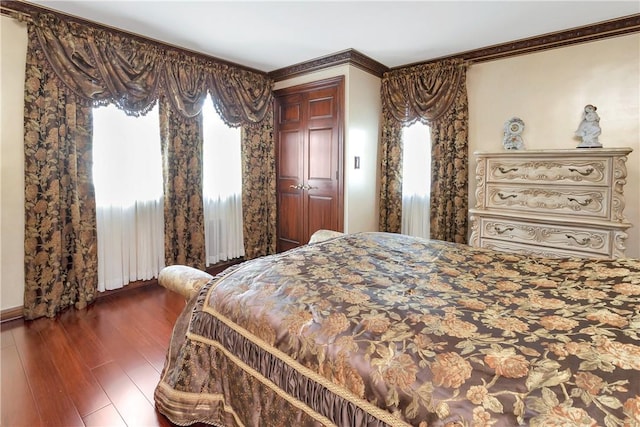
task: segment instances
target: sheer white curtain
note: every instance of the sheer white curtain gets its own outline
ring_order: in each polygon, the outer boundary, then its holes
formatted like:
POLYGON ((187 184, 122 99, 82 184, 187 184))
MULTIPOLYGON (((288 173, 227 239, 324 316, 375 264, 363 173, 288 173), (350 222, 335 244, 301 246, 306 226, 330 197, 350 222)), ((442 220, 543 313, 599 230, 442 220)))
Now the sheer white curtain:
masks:
POLYGON ((430 198, 431 154, 430 128, 426 125, 418 122, 410 126, 403 128, 402 138, 403 146, 402 197, 402 218, 401 233, 426 238, 430 238, 430 198))
POLYGON ((211 99, 207 97, 203 109, 203 131, 204 135, 203 150, 203 190, 205 233, 206 259, 207 266, 222 261, 244 256, 242 208, 241 137, 241 128, 230 128, 224 123, 215 110, 211 99))
POLYGON ((120 288, 132 281, 152 279, 164 266, 164 232, 162 170, 158 111, 157 106, 143 117, 130 117, 113 105, 93 109, 93 177, 96 196, 98 259, 98 290, 102 291, 120 288))

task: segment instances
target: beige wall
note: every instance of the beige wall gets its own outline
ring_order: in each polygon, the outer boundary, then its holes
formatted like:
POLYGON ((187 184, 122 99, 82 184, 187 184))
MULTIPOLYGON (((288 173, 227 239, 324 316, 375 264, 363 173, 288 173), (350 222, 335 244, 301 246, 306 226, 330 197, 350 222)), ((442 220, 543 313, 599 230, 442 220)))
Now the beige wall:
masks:
POLYGON ((275 83, 275 90, 320 80, 341 75, 345 76, 345 164, 344 231, 349 233, 378 230, 378 157, 379 121, 381 109, 380 92, 381 79, 350 65, 342 65, 275 83), (361 169, 354 169, 354 156, 360 156, 361 169))
POLYGON ((475 206, 475 162, 472 155, 474 151, 502 150, 502 128, 505 121, 516 115, 525 121, 524 142, 527 149, 574 148, 579 142, 574 136, 584 105, 589 104, 597 105, 602 131, 600 142, 607 147, 630 147, 634 149, 627 162, 628 177, 625 189, 626 202, 625 215, 632 225, 627 242, 627 256, 640 259, 640 33, 560 48, 527 55, 472 65, 468 71, 469 122, 470 182, 469 193, 471 206, 475 206))
POLYGON ((23 306, 24 278, 24 166, 23 141, 23 100, 25 64, 27 41, 26 26, 5 16, 0 16, 0 97, 1 119, 0 139, 1 143, 0 194, 0 310, 23 306))

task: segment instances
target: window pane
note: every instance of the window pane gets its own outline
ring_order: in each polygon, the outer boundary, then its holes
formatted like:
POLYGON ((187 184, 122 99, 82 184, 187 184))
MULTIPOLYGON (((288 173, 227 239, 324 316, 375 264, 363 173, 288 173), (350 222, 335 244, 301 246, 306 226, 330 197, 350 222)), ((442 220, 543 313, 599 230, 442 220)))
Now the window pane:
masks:
POLYGON ((216 198, 224 198, 241 194, 242 181, 241 174, 241 128, 229 128, 219 116, 214 107, 211 98, 207 97, 203 109, 203 190, 205 197, 216 198))
POLYGON ((203 109, 203 188, 205 231, 206 265, 211 265, 226 260, 244 256, 242 207, 241 128, 229 128, 219 116, 213 105, 211 98, 207 97, 203 109))
POLYGON ((403 143, 403 195, 430 195, 431 157, 430 128, 426 125, 418 122, 410 126, 403 128, 403 133, 402 137, 403 143))
POLYGON ((426 238, 430 238, 430 198, 431 154, 430 131, 429 127, 421 123, 416 123, 411 126, 403 129, 402 141, 403 145, 402 215, 401 233, 426 238))
POLYGON ((144 116, 138 117, 128 116, 114 105, 93 109, 93 175, 97 206, 132 206, 136 200, 141 201, 158 200, 163 194, 161 151, 159 129, 159 118, 157 105, 144 116))
POLYGON ((132 281, 150 279, 157 276, 164 263, 164 227, 161 149, 157 106, 143 117, 128 116, 113 105, 93 109, 93 175, 96 197, 97 244, 98 248, 98 291, 117 289, 132 281))

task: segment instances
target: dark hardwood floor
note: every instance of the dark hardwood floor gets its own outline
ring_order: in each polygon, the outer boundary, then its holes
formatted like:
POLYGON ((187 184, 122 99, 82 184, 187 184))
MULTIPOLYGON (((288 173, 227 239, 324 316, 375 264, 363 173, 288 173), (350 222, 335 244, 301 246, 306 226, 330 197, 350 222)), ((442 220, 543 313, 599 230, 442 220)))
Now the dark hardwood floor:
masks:
POLYGON ((52 427, 83 426, 174 426, 154 408, 153 393, 161 372, 174 322, 185 305, 182 297, 155 284, 150 284, 138 288, 102 297, 86 310, 67 310, 54 319, 38 319, 33 321, 13 320, 2 324, 0 341, 1 377, 1 426, 43 426, 52 427))

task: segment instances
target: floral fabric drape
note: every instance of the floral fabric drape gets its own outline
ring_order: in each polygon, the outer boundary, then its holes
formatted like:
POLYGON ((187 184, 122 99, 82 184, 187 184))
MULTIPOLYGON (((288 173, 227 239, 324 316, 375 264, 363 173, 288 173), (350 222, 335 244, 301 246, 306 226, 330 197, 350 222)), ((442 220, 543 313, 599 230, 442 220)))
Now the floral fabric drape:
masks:
POLYGON ((242 130, 242 169, 243 181, 242 186, 244 235, 245 239, 245 258, 250 259, 274 253, 276 249, 276 187, 275 152, 273 133, 273 108, 269 108, 266 116, 261 124, 249 126, 244 126, 242 130))
POLYGON ((272 100, 272 81, 264 75, 171 50, 130 38, 123 34, 63 21, 51 14, 36 14, 29 22, 37 35, 47 59, 60 79, 73 93, 96 104, 114 103, 129 114, 136 115, 148 111, 163 93, 168 96, 173 107, 186 117, 193 117, 199 113, 207 91, 211 94, 217 109, 227 124, 233 126, 262 122, 272 100))
POLYGON ((156 72, 163 63, 160 53, 154 48, 118 34, 90 28, 71 22, 65 22, 52 15, 42 14, 32 18, 31 26, 36 34, 48 61, 63 84, 80 97, 91 101, 95 106, 112 102, 130 114, 138 114, 151 108, 157 99, 161 73, 156 72))
POLYGON ((399 233, 401 231, 402 193, 402 142, 401 138, 402 134, 402 123, 398 121, 388 114, 383 110, 381 132, 381 142, 380 146, 381 154, 380 210, 379 225, 380 231, 399 233))
POLYGON ((383 120, 381 142, 382 158, 381 168, 382 176, 380 200, 380 231, 399 232, 401 227, 402 171, 401 127, 420 121, 428 123, 432 130, 431 236, 435 239, 448 240, 462 243, 466 241, 467 227, 467 142, 468 110, 466 92, 466 69, 461 60, 447 60, 437 63, 414 66, 391 71, 384 74, 381 88, 383 120))
POLYGON ((201 269, 205 268, 204 218, 202 190, 202 115, 200 114, 192 118, 186 118, 172 109, 169 101, 163 96, 159 104, 161 143, 162 150, 165 204, 164 211, 165 233, 165 265, 179 264, 186 265, 201 269))
POLYGON ((91 107, 60 83, 56 75, 46 62, 43 49, 39 47, 33 27, 29 27, 29 46, 26 64, 24 128, 25 172, 25 288, 24 315, 27 320, 43 316, 53 317, 56 313, 71 305, 81 309, 95 299, 97 284, 96 210, 93 186, 91 182, 92 158, 92 116, 91 107))
POLYGON ((263 123, 270 111, 272 102, 272 82, 261 75, 222 64, 216 64, 209 76, 209 83, 208 87, 217 110, 225 122, 230 126, 235 127, 240 125, 249 124, 263 123))
POLYGON ((171 108, 189 118, 194 117, 201 113, 203 103, 207 95, 206 86, 207 79, 205 74, 200 70, 196 61, 188 58, 183 55, 178 55, 172 54, 169 59, 165 63, 163 70, 167 89, 166 93, 171 102, 171 106, 167 105, 166 108, 171 108))
MULTIPOLYGON (((200 118, 202 102, 208 91, 225 123, 234 126, 249 126, 260 122, 259 130, 251 133, 252 146, 247 150, 253 155, 264 155, 264 159, 254 159, 255 163, 267 168, 273 161, 273 155, 258 147, 262 144, 272 148, 271 123, 266 117, 272 100, 272 81, 265 75, 199 56, 184 53, 117 32, 60 19, 56 14, 34 12, 21 17, 28 23, 29 39, 25 97, 25 151, 27 176, 26 199, 27 222, 25 267, 28 282, 25 286, 25 314, 27 318, 50 316, 72 303, 81 308, 95 298, 97 261, 96 248, 95 200, 91 178, 91 108, 112 103, 134 116, 146 113, 160 100, 163 106, 163 150, 165 166, 165 218, 171 222, 166 236, 167 260, 203 268, 205 260, 203 223, 194 217, 202 214, 202 185, 201 168, 202 136, 200 118), (263 136, 270 137, 270 141, 258 141, 263 136)), ((246 224, 248 246, 260 241, 259 248, 250 253, 269 253, 271 236, 261 230, 270 221, 271 207, 256 207, 256 203, 269 203, 269 196, 250 199, 253 212, 246 218, 256 223, 246 224)), ((243 172, 253 174, 253 169, 245 168, 243 172)), ((272 191, 271 186, 265 185, 264 190, 272 191)))
POLYGON ((430 222, 431 238, 459 243, 467 243, 468 215, 468 105, 466 90, 460 90, 452 106, 441 120, 434 122, 431 127, 432 149, 431 203, 430 222))

